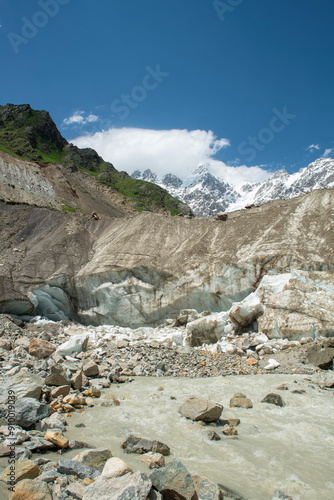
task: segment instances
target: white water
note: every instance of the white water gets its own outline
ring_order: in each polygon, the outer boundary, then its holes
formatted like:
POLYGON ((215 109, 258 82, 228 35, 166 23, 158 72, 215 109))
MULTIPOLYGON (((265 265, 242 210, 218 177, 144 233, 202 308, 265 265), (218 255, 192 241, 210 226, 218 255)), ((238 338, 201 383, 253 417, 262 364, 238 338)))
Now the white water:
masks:
MULTIPOLYGON (((233 489, 249 500, 270 500, 278 488, 296 500, 329 500, 334 498, 334 402, 333 391, 321 391, 306 380, 304 375, 273 375, 264 375, 201 379, 151 378, 137 377, 133 383, 112 387, 106 394, 113 394, 122 403, 117 407, 97 407, 86 410, 81 414, 77 413, 70 418, 67 436, 71 439, 79 439, 98 446, 108 447, 114 455, 120 457, 136 470, 149 471, 136 455, 124 455, 120 447, 127 433, 131 432, 142 436, 161 440, 170 446, 173 455, 181 460, 192 474, 199 474, 233 489), (215 429, 222 437, 221 441, 210 441, 206 434, 211 427, 203 427, 180 416, 177 411, 186 398, 194 394, 221 403, 224 407, 222 418, 240 418, 241 423, 238 427, 239 436, 235 438, 223 436, 220 430, 215 429), (229 408, 229 401, 235 392, 242 392, 253 400, 253 409, 229 408), (261 399, 270 392, 280 393, 287 405, 283 408, 261 403, 261 399), (276 386, 286 381, 291 391, 275 391, 276 386), (306 394, 292 394, 293 389, 304 389, 306 394), (87 428, 75 428, 74 423, 84 422, 87 428), (165 390, 159 391, 160 385, 165 390), (171 395, 177 400, 170 400, 171 395)), ((77 451, 63 456, 70 459, 77 451)))

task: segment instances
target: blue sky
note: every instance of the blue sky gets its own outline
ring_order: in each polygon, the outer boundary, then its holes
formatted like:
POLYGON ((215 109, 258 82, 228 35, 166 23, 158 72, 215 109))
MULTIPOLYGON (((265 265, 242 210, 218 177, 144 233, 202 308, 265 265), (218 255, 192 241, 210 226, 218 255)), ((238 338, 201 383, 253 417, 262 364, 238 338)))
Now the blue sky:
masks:
POLYGON ((334 81, 334 34, 333 30, 334 0, 97 0, 0 0, 0 20, 2 75, 0 82, 1 103, 29 103, 34 109, 47 109, 65 137, 82 146, 92 145, 119 169, 132 170, 148 167, 161 173, 172 171, 181 175, 198 163, 209 161, 224 173, 249 180, 258 180, 269 170, 284 168, 292 172, 322 156, 334 156, 334 81), (226 164, 230 166, 243 166, 236 170, 223 168, 226 164))

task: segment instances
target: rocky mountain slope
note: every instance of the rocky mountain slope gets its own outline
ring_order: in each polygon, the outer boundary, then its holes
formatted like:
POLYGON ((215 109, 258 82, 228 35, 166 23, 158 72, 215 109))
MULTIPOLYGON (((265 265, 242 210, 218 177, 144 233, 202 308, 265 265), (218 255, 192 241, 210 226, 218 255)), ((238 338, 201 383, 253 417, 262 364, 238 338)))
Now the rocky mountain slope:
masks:
POLYGON ((110 163, 106 162, 92 149, 80 149, 67 142, 61 135, 47 111, 35 111, 28 105, 8 105, 0 107, 0 197, 5 201, 30 203, 78 213, 89 213, 93 211, 103 215, 120 216, 126 213, 145 210, 158 211, 167 211, 173 214, 191 214, 190 208, 175 199, 164 189, 156 185, 140 180, 134 180, 125 172, 120 172, 110 163))
MULTIPOLYGON (((297 335, 295 325, 301 321, 306 332, 322 331, 327 335, 334 333, 333 278, 334 260, 334 191, 326 188, 289 200, 279 200, 244 211, 233 212, 225 222, 212 219, 192 219, 145 213, 121 218, 93 220, 88 217, 36 207, 1 204, 0 305, 2 312, 30 315, 41 314, 54 319, 70 317, 86 324, 113 324, 133 327, 159 324, 166 318, 177 315, 181 309, 193 309, 215 313, 229 310, 234 302, 242 301, 263 283, 259 297, 268 314, 263 317, 262 328, 274 335, 279 316, 286 331, 290 331, 292 336, 297 335), (277 276, 277 281, 264 283, 263 278, 277 276), (321 320, 321 310, 326 312, 321 320)), ((217 323, 217 318, 213 317, 210 328, 217 323)), ((224 328, 229 323, 218 319, 224 328)))
POLYGON ((169 173, 160 179, 149 169, 143 172, 135 171, 131 176, 136 179, 141 179, 153 182, 166 189, 174 196, 190 206, 196 216, 203 217, 213 215, 221 212, 239 210, 250 204, 258 205, 278 199, 287 199, 304 194, 313 190, 318 189, 334 187, 334 160, 329 158, 320 158, 306 167, 291 175, 285 169, 274 172, 266 181, 259 183, 246 183, 238 189, 212 174, 209 165, 203 165, 194 170, 192 176, 184 181, 169 173))

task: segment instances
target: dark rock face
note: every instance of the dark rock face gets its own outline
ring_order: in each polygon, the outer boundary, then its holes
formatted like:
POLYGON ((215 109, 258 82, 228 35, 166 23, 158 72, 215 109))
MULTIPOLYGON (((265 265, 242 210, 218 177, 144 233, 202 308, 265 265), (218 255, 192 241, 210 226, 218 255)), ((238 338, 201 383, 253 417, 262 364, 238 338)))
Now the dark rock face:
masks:
POLYGON ((101 472, 74 460, 62 459, 58 461, 57 467, 57 471, 62 474, 72 475, 76 475, 81 479, 87 478, 94 479, 100 476, 101 472))
POLYGON ((122 448, 124 449, 125 453, 132 453, 143 454, 148 452, 161 453, 162 455, 167 456, 170 454, 170 448, 165 444, 161 442, 155 440, 139 437, 132 434, 129 434, 126 439, 122 444, 122 448))
POLYGON ((282 407, 286 406, 283 400, 280 395, 272 393, 269 394, 263 398, 261 402, 264 403, 274 404, 274 405, 282 407))
POLYGON ((33 427, 38 421, 44 419, 50 415, 50 409, 48 405, 41 403, 35 399, 31 398, 23 398, 18 400, 15 404, 15 423, 24 429, 29 429, 33 427))
POLYGON ((194 482, 189 472, 179 460, 173 459, 166 467, 158 469, 150 475, 150 479, 153 485, 162 495, 165 500, 199 500, 194 482))

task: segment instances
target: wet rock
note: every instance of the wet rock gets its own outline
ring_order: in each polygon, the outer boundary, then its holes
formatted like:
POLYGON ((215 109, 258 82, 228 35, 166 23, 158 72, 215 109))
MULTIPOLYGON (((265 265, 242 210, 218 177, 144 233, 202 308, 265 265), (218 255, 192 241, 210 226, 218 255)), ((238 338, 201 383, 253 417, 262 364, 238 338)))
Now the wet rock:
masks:
POLYGON ((219 483, 218 484, 219 487, 223 493, 224 497, 224 500, 247 500, 242 496, 238 494, 238 493, 219 483))
POLYGON ((53 365, 50 370, 50 374, 47 376, 45 381, 46 385, 51 386, 62 386, 66 385, 70 386, 70 382, 66 376, 64 372, 63 367, 60 365, 53 365))
POLYGON ((39 359, 43 359, 48 357, 52 355, 52 353, 56 351, 56 347, 52 344, 44 340, 38 339, 31 339, 29 345, 29 347, 28 351, 30 355, 35 357, 39 359))
POLYGON ((98 365, 94 362, 92 361, 90 361, 84 365, 83 368, 83 372, 86 377, 95 377, 99 375, 99 369, 98 365))
POLYGON ((160 492, 165 500, 198 500, 198 498, 194 482, 190 474, 183 464, 178 459, 173 459, 167 466, 153 471, 150 478, 154 487, 160 492))
POLYGON ((85 442, 73 440, 70 440, 69 443, 69 448, 72 449, 81 449, 83 448, 94 449, 94 446, 90 444, 85 443, 85 442))
POLYGON ((261 402, 264 403, 274 404, 274 405, 282 407, 286 406, 283 400, 280 395, 272 393, 270 393, 263 398, 261 402))
POLYGON ((24 429, 29 429, 33 427, 37 422, 49 416, 50 414, 50 408, 45 404, 40 402, 35 399, 26 397, 18 400, 15 405, 15 423, 24 429))
POLYGON ((215 431, 211 430, 208 432, 208 436, 210 440, 216 441, 221 440, 221 438, 215 431))
POLYGON ((148 452, 140 456, 140 460, 144 462, 148 465, 150 469, 160 468, 165 466, 165 460, 163 455, 159 453, 148 452))
POLYGON ((119 477, 129 473, 133 473, 133 470, 122 460, 116 457, 112 457, 107 460, 102 471, 102 477, 106 479, 110 478, 119 477))
POLYGON ((137 472, 134 474, 129 474, 119 477, 108 479, 102 477, 98 478, 95 482, 86 488, 83 500, 100 500, 104 499, 123 500, 145 500, 149 494, 152 486, 153 485, 145 473, 137 472))
MULTIPOLYGON (((26 479, 34 479, 38 477, 41 473, 40 468, 32 461, 28 459, 24 459, 19 461, 15 463, 15 478, 16 482, 26 479)), ((6 482, 10 476, 9 475, 11 472, 11 466, 8 466, 3 472, 0 479, 6 482)))
POLYGON ((11 390, 15 392, 15 396, 18 400, 22 398, 32 398, 39 399, 41 394, 42 388, 44 384, 44 380, 39 376, 24 370, 21 370, 15 375, 11 378, 5 381, 5 382, 0 390, 0 403, 6 403, 8 398, 8 391, 11 390))
POLYGON ((99 471, 74 460, 62 459, 58 461, 57 467, 57 471, 62 474, 71 475, 75 475, 82 479, 87 478, 94 479, 98 477, 101 473, 99 471))
POLYGON ((53 413, 50 417, 40 420, 36 425, 36 430, 42 431, 46 431, 50 429, 55 429, 59 430, 63 432, 67 429, 65 428, 66 422, 65 418, 61 415, 57 413, 53 413))
POLYGON ((77 482, 73 483, 70 483, 66 488, 65 493, 71 497, 72 497, 77 500, 82 500, 86 490, 85 486, 77 482))
POLYGON ((125 452, 126 453, 132 453, 143 454, 151 451, 156 453, 160 453, 165 456, 168 456, 170 453, 170 448, 165 444, 159 441, 146 438, 138 437, 130 433, 126 438, 126 439, 121 445, 125 452))
POLYGON ((225 425, 222 429, 222 433, 229 436, 233 436, 238 435, 238 431, 237 430, 235 427, 229 425, 225 425))
POLYGON ((55 448, 54 444, 40 437, 35 437, 30 440, 32 441, 25 442, 25 448, 26 448, 33 453, 42 452, 53 450, 55 448))
POLYGON ((73 459, 90 467, 102 472, 103 469, 107 461, 112 457, 112 453, 107 449, 98 448, 94 449, 89 449, 84 451, 73 457, 73 459))
POLYGON ((248 409, 253 407, 253 405, 252 401, 243 394, 241 393, 237 393, 231 398, 230 403, 230 407, 233 407, 244 408, 248 409))
POLYGON ((272 500, 293 500, 293 498, 292 497, 287 495, 283 492, 280 490, 276 490, 273 497, 272 496, 272 500))
POLYGON ((284 383, 282 384, 275 389, 277 390, 288 390, 288 384, 284 383))
POLYGON ((14 492, 10 495, 8 500, 52 500, 52 496, 50 490, 48 486, 45 482, 39 481, 33 481, 29 478, 18 483, 15 487, 14 492))
POLYGON ((194 421, 201 421, 209 423, 215 421, 219 419, 223 410, 222 405, 194 396, 188 399, 181 407, 178 412, 183 416, 194 421))
POLYGON ((199 500, 224 500, 224 496, 223 493, 217 484, 214 483, 204 477, 197 476, 193 476, 193 479, 198 497, 199 500))
POLYGON ((57 431, 48 430, 44 437, 45 440, 49 441, 59 448, 63 448, 63 449, 67 448, 69 444, 69 440, 62 435, 62 434, 57 431))
POLYGON ((89 387, 87 390, 83 391, 83 395, 87 397, 95 398, 99 398, 101 395, 101 391, 99 388, 95 387, 89 387))

